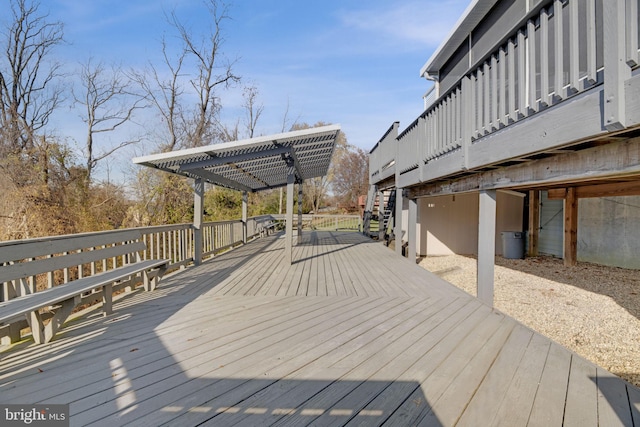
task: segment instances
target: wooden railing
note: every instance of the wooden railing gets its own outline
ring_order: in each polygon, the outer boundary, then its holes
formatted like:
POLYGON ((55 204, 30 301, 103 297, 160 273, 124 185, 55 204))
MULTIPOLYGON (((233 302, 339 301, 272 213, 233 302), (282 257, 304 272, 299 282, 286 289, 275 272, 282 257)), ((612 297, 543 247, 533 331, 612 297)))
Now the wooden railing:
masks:
MULTIPOLYGON (((362 218, 358 215, 327 215, 305 214, 302 217, 303 230, 307 229, 311 230, 328 231, 337 231, 341 230, 360 231, 362 230, 362 218)), ((285 219, 285 215, 272 215, 274 220, 281 221, 284 225, 285 219)), ((297 215, 294 215, 293 220, 293 227, 297 229, 298 223, 298 219, 297 215)))
MULTIPOLYGON (((203 255, 205 256, 217 253, 230 248, 243 242, 243 226, 242 221, 224 221, 220 222, 205 223, 203 226, 203 255)), ((249 224, 255 224, 255 219, 248 219, 247 228, 250 228, 249 224)), ((251 237, 255 234, 253 230, 250 235, 251 237)), ((255 229, 255 225, 251 228, 255 229)))
MULTIPOLYGON (((189 264, 194 262, 194 232, 192 224, 171 225, 136 228, 142 235, 142 239, 147 249, 139 254, 141 259, 170 259, 169 270, 184 268, 189 264)), ((50 271, 38 277, 33 277, 26 283, 5 282, 0 289, 0 302, 42 289, 60 285, 76 279, 93 275, 116 268, 129 263, 136 258, 135 254, 129 254, 121 257, 105 259, 81 265, 74 268, 65 268, 58 271, 50 271)), ((243 243, 244 237, 242 220, 203 223, 203 255, 208 256, 216 254, 243 243)), ((85 237, 88 245, 81 252, 96 250, 90 245, 94 237, 123 230, 116 230, 61 236, 55 236, 18 241, 0 242, 0 247, 11 245, 19 249, 21 243, 41 242, 50 246, 50 258, 65 252, 56 251, 56 247, 63 246, 66 239, 85 237)), ((259 235, 256 224, 260 216, 247 219, 247 239, 249 240, 259 235)), ((10 263, 27 262, 33 259, 25 253, 24 258, 11 260, 10 263)))
POLYGON ((376 145, 370 154, 369 159, 369 172, 372 180, 377 182, 385 179, 395 174, 395 157, 397 149, 398 122, 394 122, 390 128, 385 133, 376 145))
MULTIPOLYGON (((426 110, 397 137, 395 141, 385 138, 375 146, 370 155, 370 182, 375 183, 385 179, 381 172, 386 164, 394 163, 397 177, 457 152, 464 156, 464 149, 485 137, 564 102, 570 98, 604 84, 607 61, 604 49, 604 32, 624 32, 625 54, 624 63, 633 70, 638 69, 639 57, 638 0, 622 0, 625 9, 624 22, 609 22, 603 18, 602 0, 554 0, 530 16, 487 55, 474 64, 454 85, 428 106, 426 110)), ((620 66, 611 59, 608 66, 612 68, 620 66)), ((458 163, 458 170, 464 170, 464 159, 458 163)), ((499 162, 502 152, 495 152, 495 160, 499 162)), ((531 153, 536 152, 536 147, 531 146, 531 153)))

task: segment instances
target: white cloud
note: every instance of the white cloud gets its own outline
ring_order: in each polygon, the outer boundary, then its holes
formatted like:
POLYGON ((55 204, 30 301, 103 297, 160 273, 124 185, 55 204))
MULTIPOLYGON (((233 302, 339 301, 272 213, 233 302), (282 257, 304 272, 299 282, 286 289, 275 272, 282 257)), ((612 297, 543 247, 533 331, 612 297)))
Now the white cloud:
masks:
POLYGON ((450 0, 446 1, 434 0, 430 1, 415 1, 398 3, 396 2, 379 5, 371 9, 349 10, 342 10, 340 17, 342 22, 346 27, 365 32, 386 38, 390 38, 390 42, 395 44, 406 43, 410 44, 409 48, 424 47, 435 48, 444 40, 468 4, 468 0, 450 0))

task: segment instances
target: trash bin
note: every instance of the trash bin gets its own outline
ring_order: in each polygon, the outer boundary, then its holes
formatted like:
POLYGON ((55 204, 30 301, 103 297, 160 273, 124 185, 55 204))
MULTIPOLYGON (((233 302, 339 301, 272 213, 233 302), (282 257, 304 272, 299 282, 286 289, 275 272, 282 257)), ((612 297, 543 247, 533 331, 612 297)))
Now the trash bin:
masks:
POLYGON ((506 231, 501 233, 503 248, 503 257, 509 259, 523 259, 525 254, 525 245, 524 232, 506 231))

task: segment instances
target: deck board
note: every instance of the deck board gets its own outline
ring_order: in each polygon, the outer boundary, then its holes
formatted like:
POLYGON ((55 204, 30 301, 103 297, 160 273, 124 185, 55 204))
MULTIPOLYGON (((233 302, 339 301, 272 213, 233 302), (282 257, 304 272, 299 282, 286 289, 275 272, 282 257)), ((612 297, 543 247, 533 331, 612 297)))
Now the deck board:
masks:
POLYGON ((294 265, 286 265, 282 235, 265 237, 165 278, 155 292, 135 292, 116 299, 113 314, 105 318, 96 310, 86 312, 67 323, 55 340, 46 346, 23 343, 0 353, 0 403, 69 403, 72 425, 364 425, 604 425, 629 425, 638 421, 640 390, 494 310, 383 246, 354 233, 312 231, 303 235, 303 242, 294 247, 294 265))

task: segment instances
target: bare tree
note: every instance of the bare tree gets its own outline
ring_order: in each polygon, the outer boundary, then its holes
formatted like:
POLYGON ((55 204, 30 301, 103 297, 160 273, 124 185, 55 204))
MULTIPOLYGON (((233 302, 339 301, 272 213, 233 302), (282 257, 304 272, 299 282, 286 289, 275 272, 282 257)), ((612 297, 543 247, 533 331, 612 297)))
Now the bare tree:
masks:
POLYGON ((253 138, 257 123, 264 110, 264 106, 262 103, 258 103, 258 97, 259 93, 258 88, 254 85, 244 87, 243 93, 244 101, 243 105, 245 110, 246 118, 246 126, 249 138, 253 138))
POLYGON ((39 13, 40 3, 24 0, 10 0, 12 19, 4 33, 3 56, 0 60, 0 126, 4 148, 16 152, 31 150, 34 146, 36 133, 47 125, 51 115, 63 100, 61 87, 56 86, 56 81, 60 76, 60 63, 46 61, 55 47, 63 42, 63 24, 59 22, 47 22, 48 15, 39 13))
POLYGON ((160 138, 168 140, 160 146, 160 150, 164 152, 172 151, 185 143, 184 121, 183 110, 180 99, 184 92, 181 82, 181 75, 187 51, 182 50, 173 58, 169 52, 166 41, 163 37, 162 42, 163 63, 167 72, 160 71, 152 62, 144 73, 132 72, 131 77, 141 88, 145 96, 160 116, 165 126, 166 132, 160 138))
POLYGON ((222 34, 222 22, 230 17, 226 14, 228 7, 217 0, 209 0, 207 4, 212 24, 209 34, 198 40, 178 18, 173 12, 170 17, 170 22, 177 30, 184 45, 185 51, 190 57, 194 58, 197 65, 197 74, 190 82, 198 98, 198 102, 194 110, 189 135, 189 145, 194 147, 204 145, 213 139, 214 124, 216 123, 215 116, 219 113, 220 105, 216 92, 217 87, 227 87, 231 84, 239 82, 240 78, 233 73, 232 65, 222 54, 222 45, 224 41, 222 34))
MULTIPOLYGON (((246 129, 246 137, 250 138, 254 137, 258 122, 264 109, 264 105, 258 102, 258 88, 254 85, 243 88, 243 98, 244 100, 242 105, 245 117, 244 125, 246 129)), ((221 139, 226 142, 231 141, 235 141, 241 138, 240 125, 240 119, 236 119, 232 126, 219 122, 218 125, 221 139)))
POLYGON ((143 98, 131 90, 131 82, 120 69, 113 67, 109 70, 101 63, 94 64, 90 58, 82 67, 80 74, 81 78, 82 89, 80 93, 74 93, 74 101, 84 107, 82 119, 87 126, 87 132, 85 144, 86 168, 86 183, 90 182, 92 173, 98 162, 107 157, 119 149, 139 141, 135 140, 128 140, 96 154, 96 136, 113 132, 131 122, 135 111, 145 107, 143 98))

